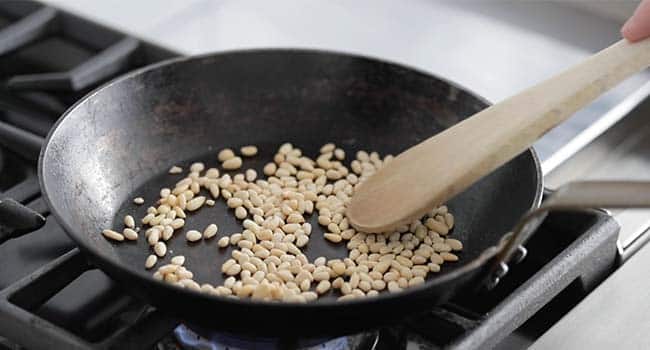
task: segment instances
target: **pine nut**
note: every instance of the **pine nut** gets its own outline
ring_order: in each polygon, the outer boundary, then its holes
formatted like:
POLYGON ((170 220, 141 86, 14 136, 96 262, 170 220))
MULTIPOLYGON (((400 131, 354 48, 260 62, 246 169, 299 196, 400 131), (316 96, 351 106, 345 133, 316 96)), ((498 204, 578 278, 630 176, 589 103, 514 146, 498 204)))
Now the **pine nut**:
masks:
POLYGON ((370 282, 366 281, 360 281, 358 285, 359 289, 360 289, 364 292, 368 292, 369 291, 372 289, 372 286, 370 282))
POLYGON ((227 204, 229 208, 233 209, 239 207, 243 205, 243 200, 240 198, 235 197, 231 197, 231 198, 227 200, 227 204))
POLYGON ((239 157, 234 157, 227 160, 222 163, 222 167, 227 170, 232 170, 239 169, 242 165, 242 159, 239 157))
POLYGON ((340 235, 332 233, 326 233, 325 235, 324 233, 324 238, 328 240, 333 243, 337 243, 341 242, 342 239, 340 235))
POLYGON ((446 224, 440 222, 434 219, 430 218, 426 220, 425 225, 430 229, 442 235, 446 235, 448 233, 449 229, 446 225, 446 224))
POLYGON ((265 175, 269 176, 273 175, 277 171, 277 167, 276 164, 271 162, 272 163, 268 163, 264 166, 263 171, 265 175))
POLYGON ((141 197, 136 197, 137 198, 134 198, 133 202, 135 203, 133 204, 142 205, 144 203, 144 199, 141 197))
POLYGON ((164 275, 174 273, 178 270, 179 266, 178 265, 168 264, 166 265, 164 265, 159 268, 158 271, 159 272, 164 275))
POLYGON ((184 267, 183 266, 179 266, 175 273, 179 279, 191 279, 194 277, 192 272, 188 270, 184 267))
POLYGON ((419 255, 414 255, 411 259, 412 263, 416 265, 421 265, 426 263, 427 262, 427 258, 424 257, 419 255))
POLYGON ((158 243, 158 242, 160 238, 161 234, 160 230, 156 227, 152 228, 147 238, 148 244, 151 246, 153 246, 158 243))
POLYGON ((402 287, 401 289, 396 281, 391 281, 389 282, 388 283, 388 291, 392 293, 394 293, 398 292, 402 290, 402 287))
POLYGON ((176 218, 178 219, 174 219, 170 224, 171 227, 176 230, 182 228, 185 224, 185 220, 181 218, 176 218))
POLYGON ((338 148, 334 150, 334 156, 339 160, 344 160, 345 156, 345 153, 342 149, 338 148))
POLYGON ((428 266, 430 271, 433 272, 439 272, 441 268, 440 265, 434 263, 430 263, 426 266, 428 266))
POLYGON ((124 218, 124 224, 127 228, 131 228, 131 229, 135 228, 135 221, 132 215, 126 215, 124 218))
POLYGON ((447 252, 443 252, 439 255, 445 260, 443 261, 447 261, 454 262, 458 260, 458 256, 452 253, 447 252))
POLYGON ((446 244, 454 251, 459 251, 463 249, 463 246, 461 241, 454 239, 445 239, 445 244, 446 244))
POLYGON ((164 188, 160 190, 160 194, 159 192, 161 198, 165 198, 169 196, 171 194, 171 190, 168 188, 164 188))
POLYGON ((192 199, 188 202, 187 203, 186 209, 191 212, 191 211, 195 211, 199 209, 205 202, 207 198, 203 196, 199 196, 192 199))
POLYGON ((132 229, 131 228, 127 228, 123 230, 123 236, 128 240, 137 240, 138 238, 138 233, 132 229))
POLYGON ((203 238, 205 239, 209 239, 213 237, 217 234, 218 230, 218 226, 215 224, 211 224, 207 226, 203 233, 203 238))
MULTIPOLYGON (((235 209, 235 217, 240 220, 246 218, 248 214, 245 208, 241 206, 240 206, 235 209)), ((235 199, 234 197, 230 199, 235 199)))
POLYGON ((323 294, 330 290, 331 284, 328 280, 323 280, 319 282, 316 288, 316 290, 318 294, 323 294))
POLYGON ((150 269, 156 264, 157 260, 157 256, 152 254, 150 255, 149 255, 145 261, 145 267, 146 269, 150 269))
POLYGON ((201 239, 202 237, 202 233, 196 230, 190 230, 186 232, 186 239, 191 242, 195 242, 201 239))
POLYGON ((232 149, 226 148, 219 152, 217 157, 220 162, 224 162, 235 157, 235 155, 232 149))
POLYGON ((445 213, 444 215, 444 219, 445 223, 450 230, 454 227, 454 216, 450 213, 445 213))
POLYGON ((202 172, 205 168, 205 167, 204 163, 198 162, 194 162, 196 163, 191 164, 190 168, 190 172, 194 172, 198 173, 202 172))
POLYGON ((248 145, 250 146, 244 146, 240 148, 240 151, 243 156, 250 157, 255 156, 258 152, 258 151, 257 147, 253 145, 248 145))
POLYGON ((453 249, 450 246, 444 243, 436 243, 431 247, 437 252, 449 252, 453 249))
POLYGON ((255 181, 255 180, 257 177, 257 172, 253 169, 248 169, 247 171, 246 169, 245 175, 246 181, 251 182, 255 181))
POLYGON ((386 282, 380 279, 376 279, 371 282, 371 285, 374 290, 380 291, 386 288, 386 282))
POLYGON ((236 264, 232 264, 225 272, 226 275, 233 276, 239 274, 241 271, 241 267, 239 264, 235 263, 236 264))
POLYGON ((228 246, 230 242, 229 241, 229 237, 227 236, 223 236, 225 237, 220 238, 217 243, 220 248, 223 248, 228 246))
POLYGON ((157 256, 162 257, 166 254, 167 248, 164 242, 160 242, 159 240, 154 246, 154 251, 157 256))
POLYGON ((408 281, 408 286, 410 287, 425 283, 423 277, 421 277, 417 276, 412 278, 408 281))
POLYGON ((185 257, 181 255, 177 255, 179 256, 175 256, 170 260, 171 264, 182 266, 183 265, 185 261, 185 257))
POLYGON ((105 230, 101 232, 104 236, 105 237, 111 239, 115 241, 122 241, 124 240, 124 236, 120 233, 116 232, 112 230, 105 230))
POLYGON ((182 173, 182 168, 177 166, 173 166, 169 169, 168 173, 171 174, 178 174, 182 173))

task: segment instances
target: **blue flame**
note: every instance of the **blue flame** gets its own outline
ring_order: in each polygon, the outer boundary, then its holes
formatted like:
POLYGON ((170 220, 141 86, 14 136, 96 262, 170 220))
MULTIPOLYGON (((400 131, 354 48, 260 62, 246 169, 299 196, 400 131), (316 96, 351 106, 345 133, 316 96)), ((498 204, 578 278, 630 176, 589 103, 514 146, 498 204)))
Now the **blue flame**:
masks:
MULTIPOLYGON (((246 350, 250 349, 271 350, 276 349, 277 345, 273 339, 248 339, 229 337, 215 333, 211 340, 200 336, 186 326, 181 324, 174 331, 176 338, 181 344, 183 348, 194 350, 246 350)), ((302 350, 346 350, 350 349, 350 343, 348 337, 339 337, 313 346, 302 348, 302 350)))

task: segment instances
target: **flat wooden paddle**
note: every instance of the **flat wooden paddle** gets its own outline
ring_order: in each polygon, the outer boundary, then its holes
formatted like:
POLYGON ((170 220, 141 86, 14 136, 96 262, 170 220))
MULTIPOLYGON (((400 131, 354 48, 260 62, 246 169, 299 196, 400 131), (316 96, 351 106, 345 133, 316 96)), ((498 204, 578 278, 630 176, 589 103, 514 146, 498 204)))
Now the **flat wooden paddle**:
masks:
POLYGON ((355 228, 365 232, 387 232, 424 215, 429 209, 446 201, 467 188, 478 180, 524 151, 549 130, 565 120, 582 107, 624 79, 650 65, 650 38, 633 44, 622 40, 562 73, 488 108, 411 148, 401 154, 358 187, 347 210, 348 219, 355 228))

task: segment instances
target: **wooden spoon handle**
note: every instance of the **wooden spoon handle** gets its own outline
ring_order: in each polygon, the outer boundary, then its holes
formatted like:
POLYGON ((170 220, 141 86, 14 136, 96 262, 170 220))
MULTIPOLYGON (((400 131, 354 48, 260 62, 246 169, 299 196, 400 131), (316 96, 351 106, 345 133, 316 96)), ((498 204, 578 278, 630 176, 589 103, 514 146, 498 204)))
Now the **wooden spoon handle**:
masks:
MULTIPOLYGON (((565 120, 600 95, 626 78, 650 65, 650 39, 632 44, 623 39, 577 65, 556 76, 544 81, 481 112, 459 124, 457 128, 448 129, 450 133, 459 132, 478 131, 484 134, 489 129, 489 134, 477 139, 477 143, 484 143, 483 153, 476 158, 490 160, 481 164, 491 169, 496 168, 527 148, 549 130, 565 120)), ((463 135, 460 139, 466 139, 463 135)))
POLYGON ((562 73, 486 109, 404 152, 367 181, 356 191, 348 210, 350 221, 357 229, 373 232, 381 232, 398 227, 425 213, 427 209, 444 202, 465 189, 482 177, 521 153, 549 130, 568 118, 576 111, 624 79, 650 65, 650 38, 633 44, 622 40, 562 73))

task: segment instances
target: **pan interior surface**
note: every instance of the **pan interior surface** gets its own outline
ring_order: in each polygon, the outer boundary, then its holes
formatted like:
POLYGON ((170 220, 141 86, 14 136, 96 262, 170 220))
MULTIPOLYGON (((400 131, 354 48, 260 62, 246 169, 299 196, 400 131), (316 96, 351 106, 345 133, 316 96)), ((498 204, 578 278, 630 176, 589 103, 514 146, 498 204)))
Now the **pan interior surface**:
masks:
MULTIPOLYGON (((105 228, 122 229, 122 217, 128 213, 139 219, 155 201, 161 188, 172 187, 183 175, 169 175, 166 171, 175 164, 187 169, 192 161, 201 160, 209 167, 219 167, 216 155, 221 148, 235 148, 250 144, 258 146, 260 153, 253 158, 245 158, 243 169, 255 168, 261 176, 263 164, 270 161, 281 142, 290 142, 314 159, 321 145, 332 141, 347 152, 346 165, 358 150, 376 151, 383 155, 396 154, 484 108, 486 104, 482 100, 447 82, 401 66, 355 56, 313 51, 289 50, 252 50, 185 59, 128 75, 94 92, 71 109, 51 133, 41 160, 41 182, 52 209, 73 239, 85 250, 99 259, 141 276, 151 276, 144 268, 144 260, 151 252, 141 231, 138 242, 111 243, 99 233, 105 228), (145 197, 145 204, 137 207, 131 201, 138 196, 145 197)), ((459 255, 461 261, 446 264, 428 283, 463 266, 475 259, 487 248, 493 246, 537 200, 540 189, 538 166, 532 152, 528 150, 447 203, 457 222, 451 235, 464 243, 464 249, 459 255)), ((186 255, 186 265, 200 283, 222 284, 221 263, 230 256, 230 249, 218 249, 216 242, 220 236, 242 231, 241 223, 219 198, 215 207, 205 207, 189 215, 185 227, 177 231, 169 244, 167 256, 156 266, 164 264, 174 255, 186 255), (201 231, 212 222, 220 227, 216 238, 188 244, 184 233, 191 228, 201 231)), ((344 242, 333 246, 322 238, 323 231, 314 215, 309 219, 314 228, 306 253, 310 259, 322 256, 330 258, 348 256, 344 242)))

